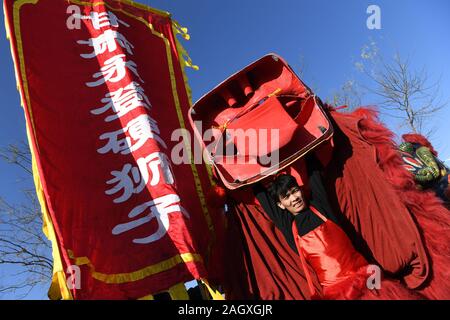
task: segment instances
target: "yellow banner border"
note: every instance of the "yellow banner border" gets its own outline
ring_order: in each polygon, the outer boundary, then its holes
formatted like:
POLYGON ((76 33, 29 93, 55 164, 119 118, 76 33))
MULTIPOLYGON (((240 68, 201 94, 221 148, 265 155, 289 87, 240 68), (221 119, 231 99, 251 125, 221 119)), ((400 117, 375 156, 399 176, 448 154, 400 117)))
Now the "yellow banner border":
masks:
MULTIPOLYGON (((56 235, 46 201, 37 163, 36 151, 39 154, 39 147, 35 137, 35 126, 30 101, 20 25, 20 8, 26 4, 36 4, 40 0, 16 0, 13 5, 13 19, 17 53, 18 51, 19 63, 17 63, 12 46, 11 51, 14 62, 16 78, 21 99, 22 106, 27 108, 31 124, 26 121, 27 133, 32 159, 33 176, 37 194, 43 214, 43 231, 52 243, 54 263, 53 277, 51 286, 49 290, 49 297, 53 299, 74 299, 67 285, 66 275, 63 269, 63 265, 56 235), (22 95, 22 90, 25 96, 22 95), (32 147, 35 146, 37 150, 32 147)), ((182 113, 177 91, 170 42, 163 34, 155 31, 152 24, 121 9, 117 9, 102 1, 92 3, 74 0, 67 1, 76 4, 93 6, 104 5, 114 11, 119 11, 144 23, 151 31, 155 35, 162 39, 165 44, 174 101, 179 122, 181 128, 186 129, 185 121, 182 113)), ((214 230, 197 170, 192 160, 191 167, 195 181, 195 185, 202 209, 210 231, 214 236, 214 230)), ((112 274, 108 275, 97 273, 98 278, 114 279, 139 278, 138 274, 148 272, 150 276, 154 270, 160 270, 162 265, 167 264, 167 260, 134 272, 123 274, 112 274)), ((175 35, 181 33, 185 39, 189 39, 186 29, 179 27, 178 22, 171 21, 180 61, 187 55, 175 35)), ((167 12, 159 10, 128 0, 117 0, 120 2, 169 18, 172 16, 167 12)), ((200 255, 188 253, 169 258, 171 262, 185 263, 191 261, 202 261, 200 255)), ((184 65, 181 64, 183 77, 186 87, 189 103, 191 103, 190 89, 187 83, 187 78, 185 74, 184 65)), ((11 31, 6 14, 6 8, 4 8, 7 36, 12 43, 11 31)), ((189 140, 184 139, 186 149, 192 156, 192 150, 188 144, 189 140)), ((180 296, 179 284, 168 289, 170 293, 174 287, 180 296)), ((196 67, 189 61, 184 61, 186 66, 196 67)), ((148 295, 143 298, 151 299, 152 295, 148 295)), ((94 266, 90 265, 91 270, 95 270, 94 266)))

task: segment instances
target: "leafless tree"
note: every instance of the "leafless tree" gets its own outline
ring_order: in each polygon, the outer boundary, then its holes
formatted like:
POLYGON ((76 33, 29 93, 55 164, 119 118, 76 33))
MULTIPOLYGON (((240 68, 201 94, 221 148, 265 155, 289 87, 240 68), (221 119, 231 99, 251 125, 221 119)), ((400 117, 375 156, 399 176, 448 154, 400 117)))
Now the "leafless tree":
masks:
MULTIPOLYGON (((0 282, 0 295, 5 292, 16 294, 16 298, 24 298, 36 285, 43 284, 49 284, 51 279, 52 271, 51 245, 43 233, 42 228, 42 217, 40 208, 34 188, 30 186, 30 188, 22 191, 25 196, 23 203, 18 205, 10 203, 0 197, 0 266, 4 266, 9 265, 8 270, 15 270, 12 272, 2 272, 2 276, 6 276, 10 279, 3 279, 0 282), (11 278, 13 278, 17 281, 12 283, 11 278)), ((32 177, 31 164, 31 156, 27 145, 23 143, 19 145, 9 145, 8 147, 0 149, 0 158, 14 166, 21 168, 29 179, 28 183, 31 184, 32 177)))
POLYGON ((362 104, 362 98, 364 94, 362 89, 355 80, 347 80, 341 87, 338 91, 335 91, 331 98, 327 98, 326 102, 335 106, 347 106, 347 111, 351 111, 362 104))
POLYGON ((406 127, 408 131, 422 134, 429 138, 434 129, 430 124, 430 118, 447 105, 448 101, 442 102, 440 95, 440 79, 433 82, 425 68, 418 70, 414 69, 411 65, 409 59, 401 57, 398 52, 393 59, 386 60, 379 52, 377 44, 371 41, 371 44, 364 47, 361 54, 362 61, 356 64, 357 68, 372 80, 374 85, 367 86, 366 89, 380 98, 382 100, 377 103, 383 113, 388 116, 399 119, 401 126, 406 127))

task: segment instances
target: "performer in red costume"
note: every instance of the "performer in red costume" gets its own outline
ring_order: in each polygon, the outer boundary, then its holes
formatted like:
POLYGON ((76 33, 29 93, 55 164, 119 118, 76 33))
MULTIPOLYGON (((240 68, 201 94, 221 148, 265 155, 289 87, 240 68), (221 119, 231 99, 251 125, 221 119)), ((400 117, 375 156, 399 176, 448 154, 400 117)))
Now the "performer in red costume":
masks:
MULTIPOLYGON (((329 113, 335 129, 333 159, 324 166, 323 181, 331 208, 339 224, 356 249, 371 264, 378 264, 389 278, 400 279, 409 288, 429 299, 450 299, 450 267, 450 225, 449 212, 432 192, 424 192, 417 189, 410 173, 405 170, 391 131, 378 122, 375 111, 362 108, 352 113, 339 113, 330 108, 329 113)), ((228 299, 312 299, 309 284, 299 258, 295 253, 295 243, 288 240, 273 223, 249 186, 227 193, 228 213, 227 245, 224 251, 226 268, 224 286, 228 299)), ((306 167, 302 159, 286 170, 299 182, 306 167)), ((323 289, 314 269, 308 265, 315 291, 320 293, 323 289)), ((318 154, 323 150, 317 149, 314 153, 318 154)), ((304 188, 306 195, 309 188, 304 188)))
POLYGON ((417 293, 408 289, 398 281, 383 279, 377 290, 375 285, 369 290, 367 282, 373 271, 378 272, 379 268, 372 269, 367 261, 353 246, 349 238, 341 228, 328 203, 326 193, 321 180, 317 160, 309 159, 308 165, 310 177, 309 182, 310 195, 308 200, 293 176, 286 174, 281 174, 275 179, 267 190, 260 184, 254 186, 254 191, 258 200, 274 223, 283 234, 291 248, 298 254, 309 285, 312 299, 423 299, 424 297, 417 293), (323 293, 318 292, 313 285, 307 264, 311 266, 319 280, 323 293))
MULTIPOLYGON (((294 177, 302 188, 308 180, 305 157, 314 153, 323 165, 323 181, 336 222, 313 204, 327 220, 316 218, 320 224, 337 224, 351 242, 356 251, 369 263, 379 265, 389 278, 401 280, 407 287, 430 299, 450 299, 450 217, 448 210, 433 192, 418 190, 411 174, 405 170, 392 133, 378 121, 375 110, 364 108, 348 113, 337 112, 333 107, 324 105, 298 77, 281 57, 269 54, 229 78, 198 101, 189 113, 191 124, 196 132, 195 121, 201 120, 209 127, 220 128, 220 134, 214 141, 227 141, 235 152, 226 159, 243 160, 248 159, 259 160, 253 163, 227 162, 216 149, 208 150, 200 132, 196 133, 197 138, 208 152, 218 177, 227 189, 227 234, 223 246, 224 273, 221 280, 227 299, 310 299, 324 291, 323 278, 310 264, 305 269, 296 253, 294 238, 283 236, 254 194, 252 184, 278 172, 273 164, 266 166, 260 160, 277 150, 271 140, 265 154, 244 147, 235 136, 226 134, 229 129, 260 129, 279 128, 283 143, 278 144, 280 168, 294 177), (307 289, 313 286, 315 294, 307 289), (294 121, 295 125, 285 125, 294 121)), ((307 194, 309 188, 304 187, 305 197, 313 201, 307 194)), ((268 135, 260 135, 263 142, 268 135)), ((331 293, 327 287, 325 296, 331 293)))

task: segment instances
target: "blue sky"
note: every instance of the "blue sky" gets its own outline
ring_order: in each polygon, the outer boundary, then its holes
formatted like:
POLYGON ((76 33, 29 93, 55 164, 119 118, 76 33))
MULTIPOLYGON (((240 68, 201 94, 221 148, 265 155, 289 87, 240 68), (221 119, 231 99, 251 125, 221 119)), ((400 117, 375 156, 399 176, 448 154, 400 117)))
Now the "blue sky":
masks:
MULTIPOLYGON (((184 44, 195 64, 199 65, 200 71, 187 71, 194 101, 227 77, 258 58, 270 52, 274 52, 284 57, 298 73, 302 72, 303 80, 314 89, 322 99, 329 97, 349 79, 365 82, 364 78, 356 71, 354 64, 359 58, 361 48, 372 40, 376 41, 381 53, 387 58, 392 57, 396 50, 403 56, 409 56, 413 68, 420 69, 424 66, 432 79, 441 78, 441 91, 443 99, 450 99, 450 2, 445 0, 419 1, 382 1, 348 0, 344 1, 254 0, 230 0, 226 1, 212 0, 141 0, 140 2, 171 12, 174 18, 183 26, 188 27, 191 39, 184 44), (381 8, 381 30, 370 30, 366 27, 367 7, 373 3, 381 8)), ((3 31, 0 36, 0 147, 26 140, 24 117, 16 87, 9 44, 3 31)), ((25 186, 26 175, 0 161, 0 195, 12 202, 19 202, 23 200, 20 190, 25 186)), ((450 105, 432 119, 437 130, 431 140, 443 160, 450 158, 449 135, 450 105)), ((32 292, 28 298, 44 298, 47 290, 40 288, 32 292)), ((383 119, 394 132, 401 132, 396 123, 390 119, 383 119)), ((374 96, 368 95, 363 98, 363 104, 377 104, 374 96)), ((0 282, 8 280, 1 277, 10 271, 0 267, 0 282)), ((4 24, 1 14, 0 25, 4 24)))

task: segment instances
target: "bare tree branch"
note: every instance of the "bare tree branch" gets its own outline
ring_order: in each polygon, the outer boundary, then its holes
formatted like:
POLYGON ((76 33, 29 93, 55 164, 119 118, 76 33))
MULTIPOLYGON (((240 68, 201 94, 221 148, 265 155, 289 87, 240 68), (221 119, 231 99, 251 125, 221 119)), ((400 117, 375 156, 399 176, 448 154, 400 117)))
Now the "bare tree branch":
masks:
POLYGON ((404 58, 397 52, 392 60, 386 62, 373 41, 368 45, 364 46, 361 55, 365 62, 358 62, 355 66, 371 80, 374 86, 365 87, 367 91, 376 95, 382 99, 378 105, 387 112, 385 114, 391 117, 404 120, 401 123, 410 129, 413 133, 420 133, 428 137, 434 130, 433 128, 429 129, 429 124, 426 120, 434 115, 448 105, 448 101, 441 102, 439 98, 441 78, 434 82, 431 81, 425 67, 420 70, 414 70, 411 65, 409 58, 404 58))
POLYGON ((356 107, 361 105, 363 93, 361 89, 358 85, 355 80, 348 80, 341 86, 340 90, 334 93, 331 99, 326 99, 326 102, 337 106, 341 105, 345 105, 349 107, 349 111, 353 110, 356 107))
POLYGON ((8 278, 0 282, 0 293, 13 293, 17 299, 26 297, 36 285, 50 284, 53 266, 51 252, 51 245, 42 232, 42 217, 38 200, 32 185, 31 155, 27 144, 22 143, 17 145, 9 145, 4 148, 0 148, 0 158, 16 167, 22 169, 28 180, 29 187, 21 191, 25 198, 25 202, 20 204, 13 204, 0 197, 0 223, 2 227, 0 231, 0 266, 5 265, 13 266, 7 270, 14 270, 7 274, 8 278))
POLYGON ((0 149, 0 158, 7 162, 18 166, 23 169, 26 173, 32 174, 31 165, 31 156, 30 152, 28 148, 23 142, 20 146, 13 145, 9 145, 8 147, 0 149))

